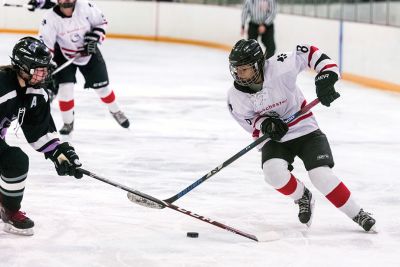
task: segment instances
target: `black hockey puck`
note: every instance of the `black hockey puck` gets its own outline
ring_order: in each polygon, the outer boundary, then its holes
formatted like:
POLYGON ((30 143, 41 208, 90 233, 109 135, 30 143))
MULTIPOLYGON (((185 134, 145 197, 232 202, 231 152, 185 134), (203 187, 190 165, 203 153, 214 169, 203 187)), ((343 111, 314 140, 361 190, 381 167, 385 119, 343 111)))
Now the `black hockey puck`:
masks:
POLYGON ((199 234, 196 232, 187 232, 187 237, 194 238, 198 238, 199 234))

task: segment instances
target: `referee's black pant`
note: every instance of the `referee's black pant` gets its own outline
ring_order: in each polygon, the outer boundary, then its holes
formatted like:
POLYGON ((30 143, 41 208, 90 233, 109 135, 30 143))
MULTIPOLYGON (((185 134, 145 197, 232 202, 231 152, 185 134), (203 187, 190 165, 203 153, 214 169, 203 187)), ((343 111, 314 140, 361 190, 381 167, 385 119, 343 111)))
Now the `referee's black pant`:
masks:
MULTIPOLYGON (((264 24, 265 28, 266 26, 266 31, 262 34, 261 35, 261 40, 264 45, 266 48, 266 57, 267 59, 274 55, 276 48, 274 38, 274 24, 266 25, 264 24)), ((253 39, 257 40, 259 35, 258 30, 259 24, 256 24, 251 22, 249 23, 248 32, 248 39, 253 39)))

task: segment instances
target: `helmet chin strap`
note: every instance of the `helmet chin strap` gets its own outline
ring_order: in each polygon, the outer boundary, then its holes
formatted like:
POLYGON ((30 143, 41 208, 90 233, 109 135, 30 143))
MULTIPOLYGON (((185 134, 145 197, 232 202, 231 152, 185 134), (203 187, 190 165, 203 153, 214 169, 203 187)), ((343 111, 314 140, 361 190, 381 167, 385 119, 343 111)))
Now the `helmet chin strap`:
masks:
POLYGON ((19 69, 18 74, 19 78, 24 82, 24 85, 21 84, 21 86, 25 86, 30 85, 29 83, 31 80, 33 76, 34 75, 29 74, 23 70, 21 69, 19 69))

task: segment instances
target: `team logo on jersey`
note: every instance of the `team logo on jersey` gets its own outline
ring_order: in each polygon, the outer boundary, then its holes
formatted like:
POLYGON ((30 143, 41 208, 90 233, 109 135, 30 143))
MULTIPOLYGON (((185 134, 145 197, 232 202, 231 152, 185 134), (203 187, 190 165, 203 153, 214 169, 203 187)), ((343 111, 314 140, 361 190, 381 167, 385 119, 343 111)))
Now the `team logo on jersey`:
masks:
POLYGON ((255 112, 257 112, 261 114, 264 114, 273 110, 275 110, 281 106, 287 103, 288 99, 283 99, 279 101, 273 102, 271 102, 271 98, 268 94, 261 92, 258 93, 253 95, 252 96, 252 100, 254 107, 255 112))
POLYGON ((71 41, 74 43, 78 42, 81 38, 81 36, 77 33, 75 33, 71 35, 71 41))
POLYGON ((287 58, 287 54, 281 54, 277 56, 277 61, 278 61, 285 62, 283 61, 287 58))

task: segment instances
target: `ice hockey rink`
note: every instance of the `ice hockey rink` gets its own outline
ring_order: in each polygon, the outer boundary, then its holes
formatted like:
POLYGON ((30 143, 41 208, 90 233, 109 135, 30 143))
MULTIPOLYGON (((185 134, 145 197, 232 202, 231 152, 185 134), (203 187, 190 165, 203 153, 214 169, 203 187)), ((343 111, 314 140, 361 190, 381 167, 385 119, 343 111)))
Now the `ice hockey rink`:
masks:
MULTIPOLYGON (((333 266, 400 266, 400 177, 398 173, 400 144, 400 94, 376 90, 341 81, 336 87, 342 96, 329 108, 319 105, 313 109, 320 126, 330 140, 336 164, 334 171, 343 180, 362 207, 373 214, 377 221, 378 234, 368 234, 328 202, 311 184, 301 162, 296 160, 294 174, 308 186, 317 198, 312 228, 308 229, 297 221, 298 208, 291 200, 278 193, 264 182, 261 166, 261 154, 256 150, 251 151, 174 203, 188 210, 257 236, 274 233, 279 239, 267 242, 256 242, 200 221, 170 209, 157 210, 143 207, 128 201, 125 191, 86 176, 81 180, 57 176, 52 163, 27 145, 22 130, 15 136, 12 125, 8 132, 8 144, 20 146, 30 157, 30 168, 22 208, 35 222, 35 235, 31 237, 16 236, 0 231, 0 267, 32 266, 36 267, 125 266, 333 266), (199 232, 199 238, 186 238, 188 231, 199 232)), ((231 118, 226 106, 226 93, 232 83, 227 61, 228 53, 220 50, 184 45, 153 42, 108 39, 101 48, 107 63, 112 87, 122 108, 131 121, 130 131, 119 127, 93 91, 82 89, 82 76, 75 88, 75 130, 68 140, 73 144, 85 168, 99 175, 161 199, 171 197, 251 143, 253 139, 231 118)), ((13 45, 22 35, 0 34, 0 65, 8 64, 13 45)), ((310 102, 315 98, 313 73, 307 72, 299 76, 298 82, 310 102)), ((58 128, 62 124, 56 101, 51 108, 58 128)))

